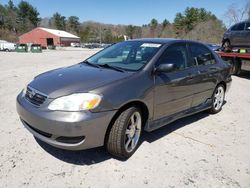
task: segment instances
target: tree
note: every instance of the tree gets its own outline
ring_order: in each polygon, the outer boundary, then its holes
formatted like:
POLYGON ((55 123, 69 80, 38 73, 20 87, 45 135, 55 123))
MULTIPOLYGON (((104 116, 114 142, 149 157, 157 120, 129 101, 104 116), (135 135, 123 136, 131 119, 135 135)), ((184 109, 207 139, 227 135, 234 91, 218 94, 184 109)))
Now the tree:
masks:
POLYGON ((218 20, 210 20, 202 22, 201 22, 196 25, 192 30, 185 35, 185 38, 188 39, 200 41, 210 43, 217 43, 217 44, 221 43, 221 37, 225 31, 226 28, 224 27, 222 22, 218 20))
POLYGON ((5 7, 0 4, 0 27, 3 28, 5 24, 5 21, 6 11, 5 7))
POLYGON ((40 21, 39 14, 39 13, 35 7, 34 7, 26 1, 20 1, 20 2, 16 7, 14 4, 12 0, 9 0, 7 4, 4 6, 0 4, 0 25, 1 31, 0 38, 7 39, 5 40, 15 41, 17 40, 17 36, 32 29, 37 26, 39 21, 40 21))
POLYGON ((28 20, 32 25, 33 27, 37 27, 39 20, 40 22, 39 13, 36 8, 35 9, 32 5, 25 1, 21 1, 18 5, 18 16, 20 20, 24 23, 28 20))
POLYGON ((154 18, 153 18, 150 23, 151 35, 151 37, 155 37, 155 33, 157 32, 155 32, 158 25, 158 21, 154 18))
POLYGON ((46 18, 42 18, 39 23, 38 26, 41 27, 49 28, 50 26, 50 18, 48 17, 44 17, 46 18))
POLYGON ((16 10, 16 8, 12 0, 9 0, 7 7, 8 9, 12 10, 16 10))
POLYGON ((66 18, 67 17, 63 16, 57 12, 53 15, 53 16, 50 21, 50 24, 49 25, 54 28, 57 29, 61 30, 65 30, 66 28, 66 18))
POLYGON ((86 42, 90 42, 88 41, 90 34, 90 27, 88 26, 84 27, 83 26, 80 30, 79 35, 81 39, 81 41, 86 42))
POLYGON ((112 33, 111 28, 103 30, 105 31, 103 35, 104 35, 103 39, 104 38, 103 42, 106 43, 113 43, 113 37, 112 33))
POLYGON ((150 23, 150 26, 152 30, 156 29, 156 28, 158 25, 158 21, 154 18, 153 18, 150 23))
POLYGON ((131 39, 133 39, 134 38, 135 26, 131 25, 128 25, 126 28, 126 35, 131 39))
POLYGON ((8 13, 5 18, 5 25, 8 29, 9 30, 15 32, 17 32, 21 26, 19 25, 17 21, 18 19, 18 10, 16 6, 14 5, 12 1, 9 1, 7 7, 6 5, 6 9, 8 13))
POLYGON ((164 28, 171 23, 166 19, 164 19, 162 23, 162 27, 164 28))
POLYGON ((80 27, 79 18, 76 16, 70 16, 67 20, 66 27, 68 31, 76 33, 80 32, 79 31, 79 25, 80 27))
POLYGON ((177 35, 182 35, 187 33, 193 29, 198 23, 210 20, 215 20, 217 19, 216 16, 211 13, 212 12, 207 11, 203 8, 197 8, 191 7, 190 9, 188 6, 184 12, 185 13, 177 13, 175 18, 174 21, 174 27, 175 25, 177 35))
POLYGON ((134 29, 134 38, 141 38, 142 36, 142 28, 139 26, 135 26, 134 29))
POLYGON ((224 15, 225 15, 225 18, 226 16, 228 22, 228 26, 232 26, 231 25, 244 20, 248 18, 250 19, 250 4, 249 2, 247 3, 241 7, 240 7, 236 4, 231 4, 228 8, 224 15))

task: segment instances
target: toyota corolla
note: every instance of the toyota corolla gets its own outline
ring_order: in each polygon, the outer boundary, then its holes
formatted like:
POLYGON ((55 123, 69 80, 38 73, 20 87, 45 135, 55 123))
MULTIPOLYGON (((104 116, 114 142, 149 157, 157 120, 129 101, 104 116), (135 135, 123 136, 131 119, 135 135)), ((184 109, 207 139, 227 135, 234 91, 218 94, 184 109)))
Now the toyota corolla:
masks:
POLYGON ((95 147, 104 146, 113 155, 124 158, 128 158, 135 152, 139 145, 143 131, 152 131, 183 117, 206 110, 213 114, 218 112, 223 108, 225 93, 229 88, 231 81, 230 66, 224 62, 210 49, 201 43, 191 41, 170 39, 138 39, 115 44, 99 52, 87 59, 75 65, 46 72, 35 77, 17 97, 17 111, 24 126, 37 138, 55 147, 71 150, 81 150, 95 147))

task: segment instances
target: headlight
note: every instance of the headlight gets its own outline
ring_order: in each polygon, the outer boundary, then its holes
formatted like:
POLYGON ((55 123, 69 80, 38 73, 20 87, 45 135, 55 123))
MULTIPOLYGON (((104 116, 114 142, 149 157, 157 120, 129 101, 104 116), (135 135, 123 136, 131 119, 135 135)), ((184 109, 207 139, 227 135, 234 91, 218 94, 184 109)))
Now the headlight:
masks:
POLYGON ((49 104, 48 109, 52 110, 71 111, 75 111, 88 110, 93 109, 98 106, 100 102, 102 97, 100 95, 89 93, 77 93, 79 94, 74 94, 67 96, 60 97, 54 100, 49 104))
POLYGON ((25 96, 27 91, 27 86, 23 88, 22 92, 22 96, 25 96))

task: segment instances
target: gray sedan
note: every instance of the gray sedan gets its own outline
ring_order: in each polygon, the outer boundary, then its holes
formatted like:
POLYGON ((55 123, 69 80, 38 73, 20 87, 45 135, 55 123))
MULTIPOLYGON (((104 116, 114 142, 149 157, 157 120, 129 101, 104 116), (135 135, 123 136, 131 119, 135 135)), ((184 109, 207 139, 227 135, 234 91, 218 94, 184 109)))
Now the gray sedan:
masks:
POLYGON ((130 157, 136 150, 139 145, 142 131, 152 131, 168 124, 180 118, 205 110, 211 113, 217 113, 222 109, 225 93, 229 88, 231 82, 230 65, 225 63, 207 46, 197 42, 183 40, 165 39, 138 39, 115 44, 99 52, 81 63, 71 66, 54 70, 41 74, 34 78, 17 97, 17 111, 24 126, 37 138, 55 147, 72 150, 81 150, 105 145, 106 149, 113 155, 124 158, 130 157))
POLYGON ((245 48, 250 48, 250 20, 242 22, 241 22, 234 25, 227 30, 224 34, 222 41, 222 47, 223 47, 225 51, 231 51, 233 47, 238 47, 242 48, 247 47, 245 48))

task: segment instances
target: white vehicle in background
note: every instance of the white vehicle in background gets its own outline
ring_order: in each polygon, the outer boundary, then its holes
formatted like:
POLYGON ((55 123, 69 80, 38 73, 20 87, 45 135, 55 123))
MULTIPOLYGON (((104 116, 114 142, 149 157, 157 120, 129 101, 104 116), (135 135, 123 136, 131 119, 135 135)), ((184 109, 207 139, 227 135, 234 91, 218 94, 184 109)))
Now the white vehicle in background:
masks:
POLYGON ((71 47, 80 47, 80 43, 71 43, 71 45, 70 43, 71 47))
POLYGON ((16 45, 17 44, 9 42, 2 40, 0 40, 0 51, 15 51, 16 45))

